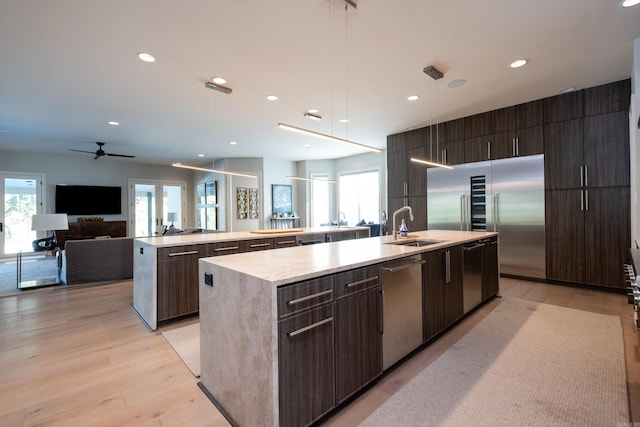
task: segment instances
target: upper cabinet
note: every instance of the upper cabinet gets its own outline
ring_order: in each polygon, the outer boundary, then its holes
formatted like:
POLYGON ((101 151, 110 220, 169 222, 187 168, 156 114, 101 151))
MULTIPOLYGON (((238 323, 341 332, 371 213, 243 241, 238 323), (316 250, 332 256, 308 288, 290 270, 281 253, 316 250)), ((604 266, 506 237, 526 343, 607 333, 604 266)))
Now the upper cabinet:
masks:
POLYGON ((629 110, 631 91, 631 81, 629 79, 589 88, 584 90, 584 116, 587 117, 604 114, 629 110))
POLYGON ((468 163, 537 154, 541 154, 544 148, 543 139, 543 102, 539 100, 487 112, 468 117, 465 122, 464 161, 468 163))
POLYGON ((584 92, 580 90, 543 99, 544 124, 556 123, 581 118, 584 116, 584 104, 583 100, 584 92))

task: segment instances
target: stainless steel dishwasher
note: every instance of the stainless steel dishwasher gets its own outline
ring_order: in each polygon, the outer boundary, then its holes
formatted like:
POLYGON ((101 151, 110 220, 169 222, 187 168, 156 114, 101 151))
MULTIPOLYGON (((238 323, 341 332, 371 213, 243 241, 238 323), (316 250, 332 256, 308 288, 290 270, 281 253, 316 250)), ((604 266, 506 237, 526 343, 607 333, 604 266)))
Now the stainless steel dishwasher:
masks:
POLYGON ((423 343, 422 298, 422 266, 425 262, 420 255, 404 258, 386 263, 382 265, 383 311, 383 369, 387 369, 423 343))
POLYGON ((464 245, 464 266, 463 289, 463 313, 467 313, 482 302, 482 253, 485 243, 479 242, 474 242, 464 245))

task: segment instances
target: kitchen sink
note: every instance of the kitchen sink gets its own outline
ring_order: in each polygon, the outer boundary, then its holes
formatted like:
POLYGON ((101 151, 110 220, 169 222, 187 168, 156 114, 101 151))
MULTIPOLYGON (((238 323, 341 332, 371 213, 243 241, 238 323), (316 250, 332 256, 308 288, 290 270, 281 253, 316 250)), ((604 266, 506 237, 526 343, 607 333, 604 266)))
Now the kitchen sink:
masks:
POLYGON ((438 240, 395 240, 397 241, 387 242, 389 244, 408 246, 422 247, 440 243, 442 243, 442 241, 438 240))

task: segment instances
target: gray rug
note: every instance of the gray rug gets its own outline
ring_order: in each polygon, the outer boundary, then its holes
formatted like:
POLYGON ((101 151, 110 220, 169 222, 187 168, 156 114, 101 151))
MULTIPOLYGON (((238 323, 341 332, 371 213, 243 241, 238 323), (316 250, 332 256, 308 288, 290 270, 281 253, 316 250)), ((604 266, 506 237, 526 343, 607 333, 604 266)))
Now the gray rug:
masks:
POLYGON ((504 299, 492 313, 387 401, 361 424, 372 427, 403 426, 617 426, 629 425, 629 414, 622 331, 619 317, 604 315, 515 299, 504 299))
MULTIPOLYGON (((57 278, 58 269, 55 257, 46 257, 43 255, 33 254, 35 255, 23 255, 22 262, 22 281, 28 281, 49 278, 57 278)), ((17 272, 16 257, 0 258, 0 295, 20 292, 16 285, 17 272)))

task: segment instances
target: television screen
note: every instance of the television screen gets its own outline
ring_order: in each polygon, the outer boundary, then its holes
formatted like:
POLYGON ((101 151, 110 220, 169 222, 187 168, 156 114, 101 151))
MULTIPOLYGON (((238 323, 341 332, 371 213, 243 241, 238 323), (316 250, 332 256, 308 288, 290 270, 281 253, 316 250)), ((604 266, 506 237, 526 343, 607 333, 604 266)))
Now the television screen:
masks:
POLYGON ((66 213, 69 215, 96 215, 121 214, 121 187, 107 186, 62 185, 56 185, 55 200, 55 213, 66 213))

